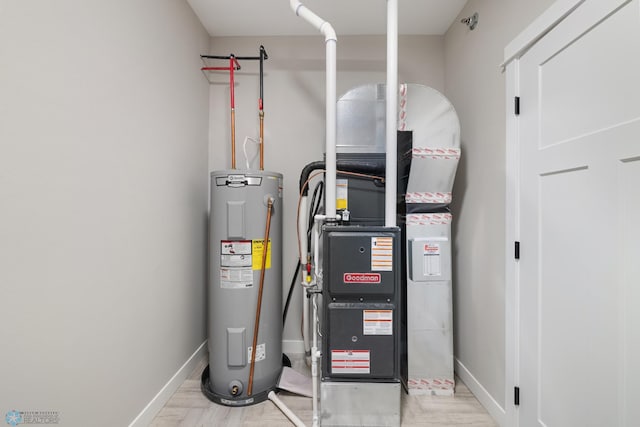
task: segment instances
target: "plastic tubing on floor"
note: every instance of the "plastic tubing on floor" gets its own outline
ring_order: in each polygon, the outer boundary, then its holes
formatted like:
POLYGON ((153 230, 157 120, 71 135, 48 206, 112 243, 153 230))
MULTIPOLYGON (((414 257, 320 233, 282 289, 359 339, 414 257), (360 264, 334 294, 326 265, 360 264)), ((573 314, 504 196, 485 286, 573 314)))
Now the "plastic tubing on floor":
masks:
POLYGON ((274 391, 270 391, 268 394, 268 399, 271 400, 296 427, 305 427, 305 425, 286 405, 282 402, 274 391))

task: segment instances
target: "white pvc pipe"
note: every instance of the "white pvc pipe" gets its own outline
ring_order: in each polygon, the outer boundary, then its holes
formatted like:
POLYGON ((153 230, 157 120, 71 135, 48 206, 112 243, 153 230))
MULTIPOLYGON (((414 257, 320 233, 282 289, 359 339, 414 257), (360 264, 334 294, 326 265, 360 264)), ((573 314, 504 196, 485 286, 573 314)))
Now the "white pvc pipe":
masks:
POLYGON ((299 256, 301 265, 304 267, 307 262, 307 255, 308 253, 307 240, 308 214, 307 197, 306 195, 302 197, 300 203, 300 207, 298 219, 298 232, 300 248, 300 252, 299 256))
MULTIPOLYGON (((312 314, 312 337, 311 358, 312 392, 312 427, 319 427, 319 395, 318 391, 319 367, 319 361, 321 354, 318 348, 318 322, 317 293, 312 293, 311 302, 313 307, 312 314)), ((319 246, 320 227, 326 218, 324 215, 316 215, 312 233, 313 239, 314 277, 313 284, 317 283, 316 279, 319 277, 321 269, 320 265, 319 246)))
POLYGON ((336 39, 326 41, 326 131, 325 184, 325 214, 330 218, 336 218, 336 166, 337 124, 337 103, 336 94, 337 64, 336 39))
POLYGON ((300 249, 300 254, 299 254, 302 272, 301 277, 302 278, 301 287, 303 289, 302 296, 302 335, 304 346, 305 355, 310 355, 309 321, 309 305, 305 289, 307 274, 307 257, 309 250, 307 240, 308 215, 307 196, 303 196, 300 203, 300 211, 298 221, 298 226, 300 249))
POLYGON ((303 309, 302 320, 302 333, 305 355, 306 362, 308 367, 310 364, 310 354, 311 348, 309 334, 309 301, 307 295, 306 288, 303 288, 302 297, 302 304, 303 309))
POLYGON ((273 390, 268 393, 268 397, 282 412, 296 427, 305 427, 305 425, 279 398, 273 390))
POLYGON ((323 221, 323 218, 319 218, 321 215, 316 215, 312 233, 313 250, 313 254, 314 278, 318 277, 320 270, 319 239, 320 234, 319 230, 321 225, 321 221, 323 221))
POLYGON ((387 0, 387 71, 386 94, 386 163, 385 186, 385 226, 390 227, 396 226, 397 172, 397 107, 398 85, 398 4, 397 0, 387 0))
POLYGON ((312 367, 311 365, 312 383, 312 427, 319 427, 319 395, 318 391, 319 369, 319 360, 321 355, 318 349, 318 320, 317 293, 314 293, 312 297, 313 309, 313 343, 311 351, 312 367))
POLYGON ((317 29, 325 36, 326 50, 326 140, 325 151, 326 155, 325 180, 325 214, 330 219, 336 218, 336 148, 337 136, 336 129, 337 113, 336 82, 337 78, 336 55, 337 36, 331 24, 321 18, 302 4, 299 0, 290 0, 290 5, 295 14, 304 19, 317 29))

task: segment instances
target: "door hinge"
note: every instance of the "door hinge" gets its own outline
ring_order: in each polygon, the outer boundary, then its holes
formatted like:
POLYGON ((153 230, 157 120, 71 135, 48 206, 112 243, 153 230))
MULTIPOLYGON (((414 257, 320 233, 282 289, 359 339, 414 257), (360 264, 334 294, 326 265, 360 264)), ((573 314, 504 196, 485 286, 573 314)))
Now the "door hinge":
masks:
POLYGON ((520 390, 518 386, 517 386, 515 387, 514 388, 514 405, 519 406, 520 402, 520 390))
POLYGON ((520 259, 520 243, 519 241, 515 241, 514 250, 514 256, 516 260, 520 259))
POLYGON ((516 116, 520 115, 520 97, 518 96, 517 95, 514 99, 514 112, 516 116))

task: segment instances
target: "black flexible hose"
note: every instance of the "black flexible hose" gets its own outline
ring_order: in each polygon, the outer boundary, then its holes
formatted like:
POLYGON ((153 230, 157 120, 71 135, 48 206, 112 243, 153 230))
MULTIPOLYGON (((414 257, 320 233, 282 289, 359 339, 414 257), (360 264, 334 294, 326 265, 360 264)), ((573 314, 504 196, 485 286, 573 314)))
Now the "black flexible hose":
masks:
MULTIPOLYGON (((376 175, 384 174, 385 170, 384 160, 376 160, 372 159, 368 160, 362 159, 355 160, 349 159, 337 159, 337 169, 347 172, 353 172, 376 175)), ((308 186, 304 186, 311 173, 315 170, 321 169, 325 169, 325 161, 316 161, 306 165, 303 169, 300 176, 299 186, 303 196, 308 195, 308 186)))
POLYGON ((288 293, 284 308, 283 315, 283 328, 286 321, 286 319, 290 303, 297 278, 300 270, 301 264, 299 258, 297 264, 297 265, 294 273, 292 279, 288 293))
POLYGON ((314 170, 323 169, 325 168, 325 161, 316 161, 306 165, 303 169, 300 176, 299 189, 304 197, 308 195, 309 186, 304 185, 307 181, 310 175, 314 170))
POLYGON ((320 207, 322 203, 322 199, 324 186, 324 181, 320 181, 315 188, 312 197, 310 207, 311 205, 311 209, 309 212, 307 227, 307 247, 309 248, 311 245, 311 233, 314 221, 315 215, 318 214, 320 207))

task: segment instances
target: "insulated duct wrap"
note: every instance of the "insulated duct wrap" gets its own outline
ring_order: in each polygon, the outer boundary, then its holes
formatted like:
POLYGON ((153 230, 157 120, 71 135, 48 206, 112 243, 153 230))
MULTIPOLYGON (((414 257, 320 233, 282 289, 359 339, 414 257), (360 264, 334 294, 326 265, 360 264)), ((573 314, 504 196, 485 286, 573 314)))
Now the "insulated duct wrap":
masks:
MULTIPOLYGON (((450 204, 454 179, 461 153, 460 148, 460 127, 458 117, 451 103, 438 90, 418 84, 401 84, 399 88, 398 107, 398 131, 411 131, 412 137, 412 147, 401 155, 397 160, 410 160, 412 165, 405 197, 408 212, 423 212, 441 208, 450 204)), ((357 87, 350 90, 340 98, 337 104, 338 118, 337 153, 385 153, 386 124, 385 119, 386 92, 384 84, 370 84, 357 87)))

